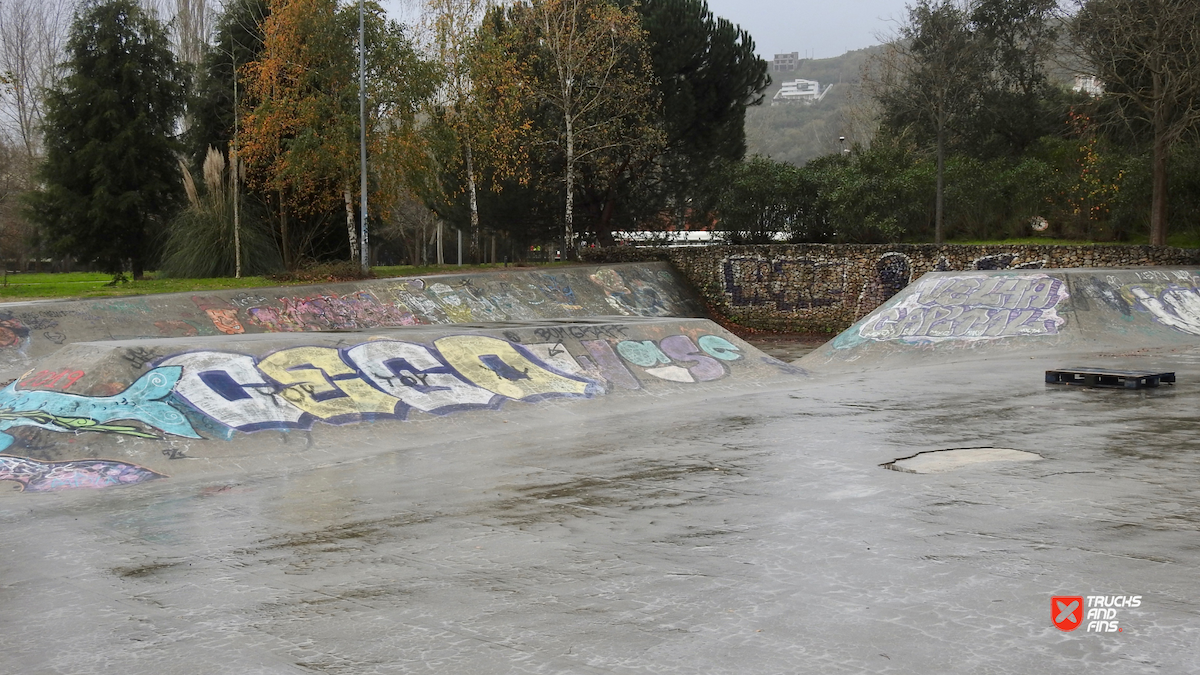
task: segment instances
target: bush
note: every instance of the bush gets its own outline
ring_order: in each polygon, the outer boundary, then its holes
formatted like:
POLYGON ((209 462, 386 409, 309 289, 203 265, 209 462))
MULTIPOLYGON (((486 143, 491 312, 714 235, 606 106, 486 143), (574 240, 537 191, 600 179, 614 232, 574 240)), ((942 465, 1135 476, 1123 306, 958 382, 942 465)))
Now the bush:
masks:
MULTIPOLYGON (((181 278, 234 277, 236 269, 234 222, 234 203, 224 158, 217 150, 210 148, 203 167, 205 191, 201 194, 188 168, 179 162, 189 203, 169 224, 161 270, 163 276, 181 278)), ((239 233, 242 255, 242 276, 265 275, 282 269, 282 258, 269 227, 256 209, 250 208, 244 201, 240 204, 239 233)))

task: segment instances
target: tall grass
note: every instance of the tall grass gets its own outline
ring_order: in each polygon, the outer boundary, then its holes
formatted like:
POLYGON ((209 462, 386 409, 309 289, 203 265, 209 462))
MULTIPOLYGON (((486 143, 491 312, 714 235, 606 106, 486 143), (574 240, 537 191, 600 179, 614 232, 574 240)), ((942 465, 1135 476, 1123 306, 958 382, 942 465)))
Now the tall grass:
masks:
MULTIPOLYGON (((182 180, 189 203, 170 224, 161 269, 163 276, 178 278, 234 277, 236 267, 234 221, 234 204, 232 182, 236 177, 219 151, 210 146, 203 167, 203 192, 184 162, 180 162, 182 180)), ((243 276, 262 275, 282 270, 282 259, 266 220, 247 200, 240 202, 240 237, 243 276)))

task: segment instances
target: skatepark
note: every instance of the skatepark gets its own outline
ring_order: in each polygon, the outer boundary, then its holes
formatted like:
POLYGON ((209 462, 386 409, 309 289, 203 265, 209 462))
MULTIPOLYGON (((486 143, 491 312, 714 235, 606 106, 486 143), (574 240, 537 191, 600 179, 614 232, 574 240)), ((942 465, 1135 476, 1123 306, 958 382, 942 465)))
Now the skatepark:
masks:
POLYGON ((798 362, 774 359, 704 316, 704 305, 668 264, 640 263, 210 293, 7 304, 0 308, 0 371, 0 516, 7 534, 0 564, 0 673, 787 673, 1197 672, 1200 605, 1195 598, 1200 370, 1200 271, 1182 268, 1007 270, 928 273, 798 362), (1176 373, 1176 382, 1137 390, 1048 385, 1045 371, 1065 368, 1176 373), (1055 627, 1052 597, 1140 596, 1139 605, 1104 613, 1104 626, 1055 627))

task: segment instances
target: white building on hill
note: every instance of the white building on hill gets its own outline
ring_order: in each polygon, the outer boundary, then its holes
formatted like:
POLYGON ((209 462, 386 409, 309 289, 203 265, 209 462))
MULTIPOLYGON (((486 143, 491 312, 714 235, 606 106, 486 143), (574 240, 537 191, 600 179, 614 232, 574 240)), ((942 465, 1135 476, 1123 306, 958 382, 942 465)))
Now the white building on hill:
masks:
POLYGON ((830 86, 826 86, 822 91, 818 81, 799 79, 782 83, 782 88, 776 93, 772 100, 772 105, 788 103, 798 103, 811 104, 821 100, 829 90, 830 86))

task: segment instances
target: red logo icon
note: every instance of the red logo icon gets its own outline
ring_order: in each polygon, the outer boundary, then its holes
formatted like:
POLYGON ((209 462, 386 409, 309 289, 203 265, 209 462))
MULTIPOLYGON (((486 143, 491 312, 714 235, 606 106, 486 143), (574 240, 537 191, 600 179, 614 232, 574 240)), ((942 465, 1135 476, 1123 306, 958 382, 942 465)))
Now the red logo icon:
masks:
POLYGON ((1084 611, 1083 596, 1052 596, 1051 617, 1054 625, 1062 631, 1072 631, 1079 627, 1083 619, 1084 611))

